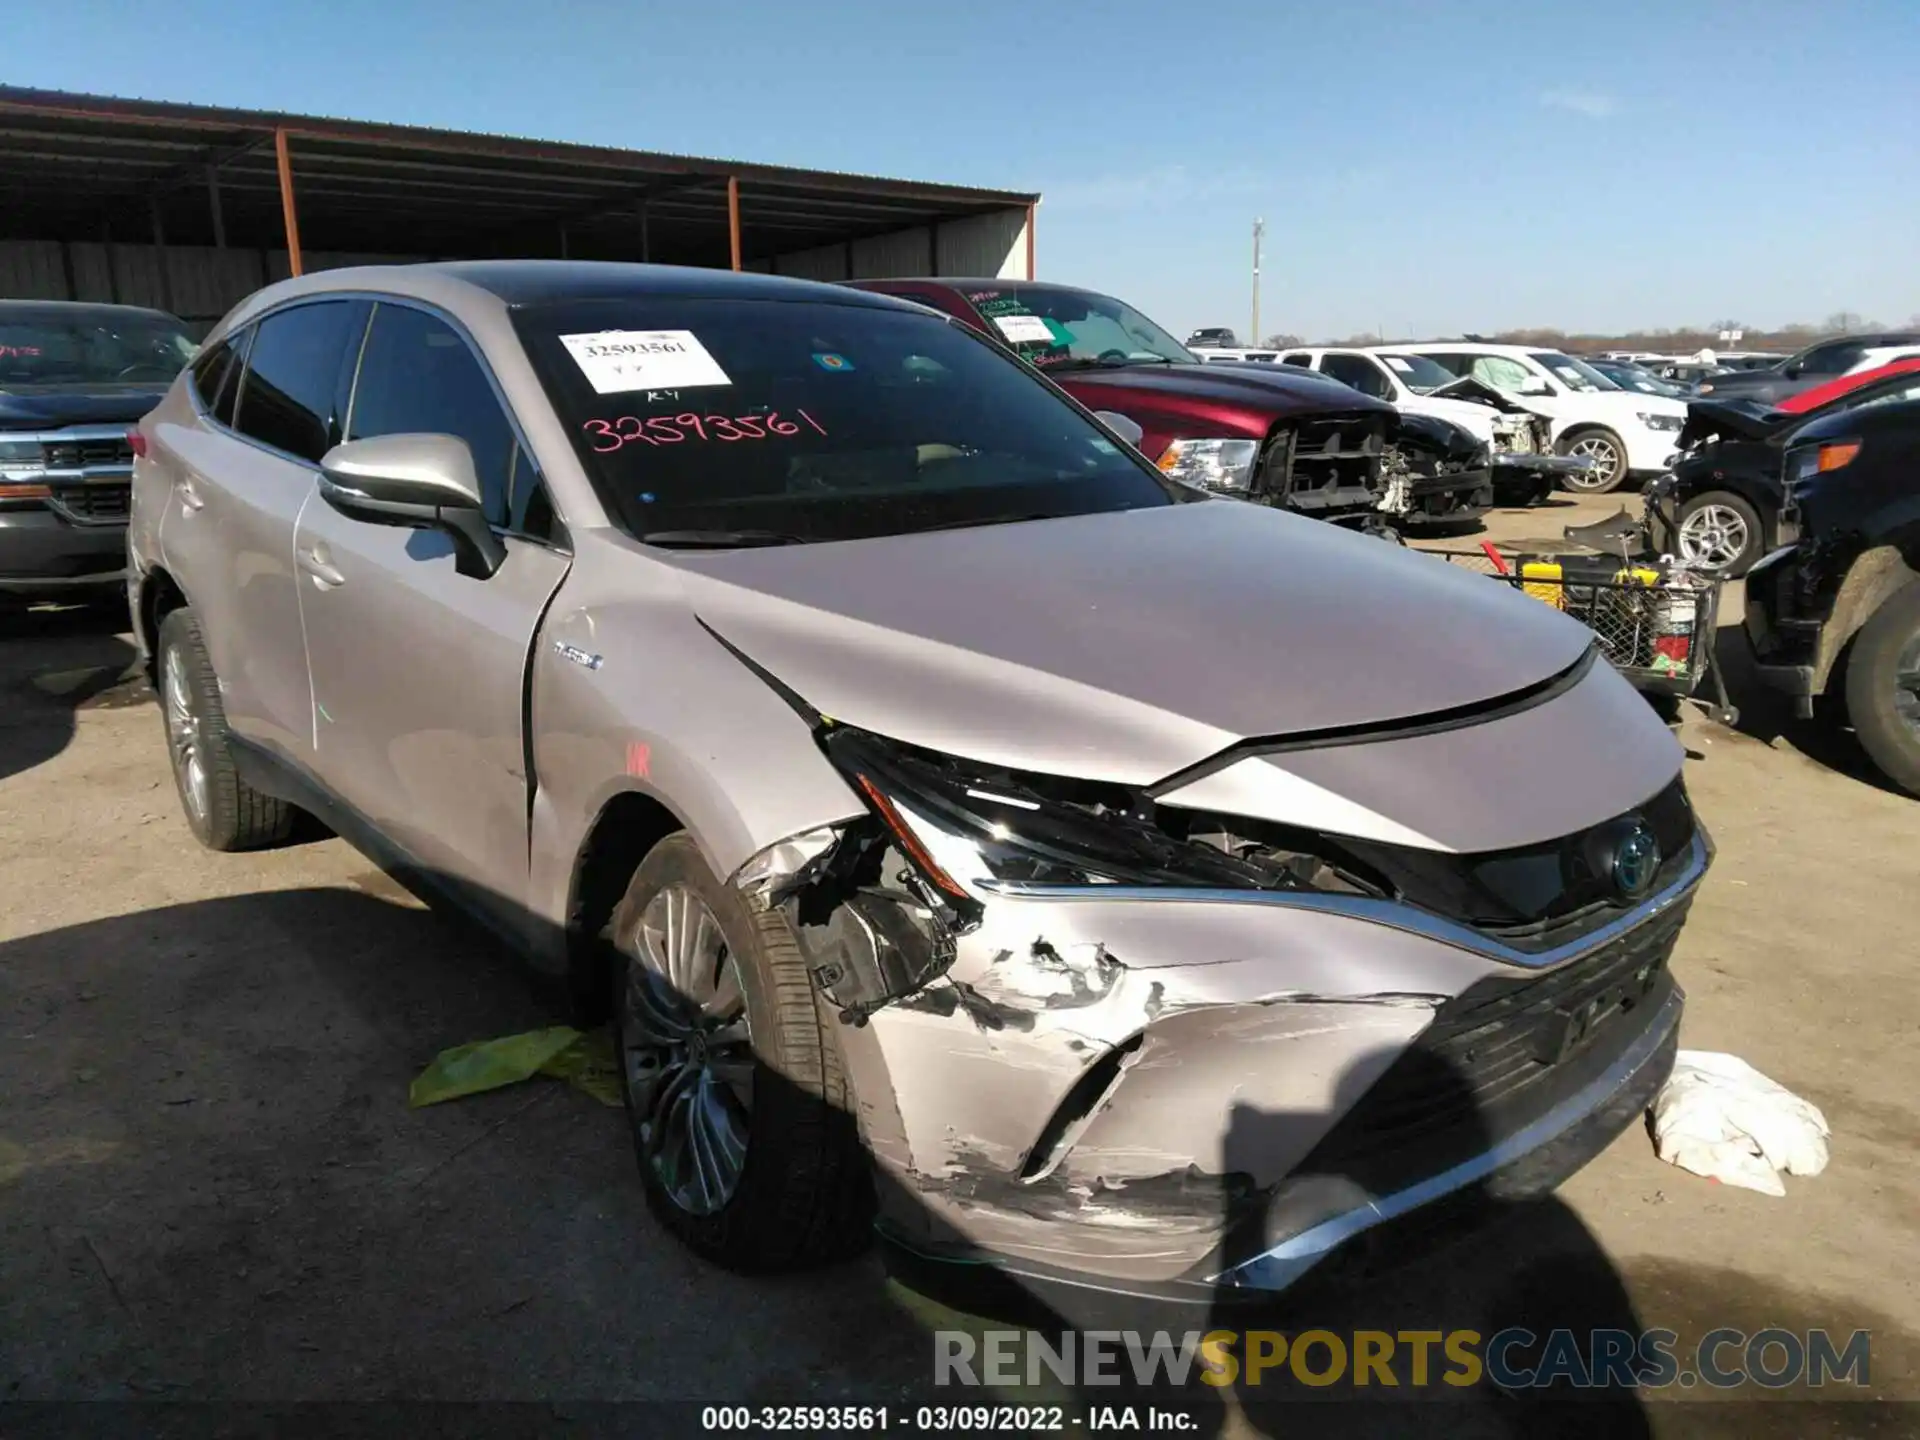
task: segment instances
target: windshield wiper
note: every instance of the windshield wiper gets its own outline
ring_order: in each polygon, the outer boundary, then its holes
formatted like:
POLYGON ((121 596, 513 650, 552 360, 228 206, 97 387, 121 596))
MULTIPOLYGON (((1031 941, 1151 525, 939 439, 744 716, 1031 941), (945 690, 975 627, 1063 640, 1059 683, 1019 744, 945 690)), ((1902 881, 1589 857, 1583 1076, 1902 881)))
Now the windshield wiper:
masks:
POLYGON ((724 530, 681 529, 645 532, 638 537, 642 543, 663 548, 718 549, 767 547, 809 543, 807 537, 768 530, 724 530))

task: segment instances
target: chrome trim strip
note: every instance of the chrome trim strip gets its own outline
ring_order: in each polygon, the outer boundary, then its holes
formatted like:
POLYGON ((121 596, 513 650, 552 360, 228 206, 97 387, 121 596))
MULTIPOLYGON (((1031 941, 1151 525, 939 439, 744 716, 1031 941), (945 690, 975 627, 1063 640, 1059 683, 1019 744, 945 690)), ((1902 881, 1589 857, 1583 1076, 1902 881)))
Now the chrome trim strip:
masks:
POLYGON ((1397 929, 1519 967, 1539 969, 1560 965, 1604 946, 1670 909, 1696 886, 1708 868, 1712 851, 1704 831, 1697 829, 1682 876, 1634 910, 1574 940, 1545 951, 1524 951, 1459 923, 1403 903, 1360 896, 1303 891, 1267 891, 1110 885, 1046 886, 1026 882, 974 881, 974 888, 989 896, 1025 900, 1232 904, 1318 911, 1397 929))
POLYGON ((1555 1139, 1595 1112, 1653 1058, 1678 1024, 1683 1005, 1680 994, 1671 994, 1651 1024, 1608 1070, 1545 1115, 1472 1158, 1417 1183, 1320 1222, 1251 1259, 1213 1277, 1210 1283, 1250 1289, 1279 1290, 1293 1283, 1340 1246, 1361 1233, 1478 1182, 1555 1139))

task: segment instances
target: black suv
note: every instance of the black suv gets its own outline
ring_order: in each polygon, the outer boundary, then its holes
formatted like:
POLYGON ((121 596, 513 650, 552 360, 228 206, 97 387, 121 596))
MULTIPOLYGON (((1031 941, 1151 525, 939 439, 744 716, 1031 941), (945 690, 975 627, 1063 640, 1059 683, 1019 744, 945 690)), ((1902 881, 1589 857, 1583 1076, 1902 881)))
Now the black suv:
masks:
POLYGON ((1905 401, 1830 414, 1795 431, 1786 447, 1784 471, 1787 499, 1781 518, 1783 537, 1794 542, 1766 557, 1746 577, 1746 627, 1763 681, 1796 697, 1802 716, 1812 715, 1816 696, 1840 699, 1864 749, 1884 773, 1904 790, 1920 796, 1920 401, 1905 401))
POLYGON ((123 585, 132 452, 129 429, 153 407, 195 351, 182 322, 163 312, 128 306, 32 301, 0 301, 0 597, 37 598, 118 590, 123 585))

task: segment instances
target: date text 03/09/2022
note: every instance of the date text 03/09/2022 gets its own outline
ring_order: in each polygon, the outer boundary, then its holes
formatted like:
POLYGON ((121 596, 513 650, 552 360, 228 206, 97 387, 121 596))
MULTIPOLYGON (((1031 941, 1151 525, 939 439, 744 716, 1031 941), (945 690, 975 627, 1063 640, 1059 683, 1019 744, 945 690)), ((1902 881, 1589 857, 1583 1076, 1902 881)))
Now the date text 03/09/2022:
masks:
POLYGON ((1087 1407, 1085 1411, 1058 1405, 941 1404, 912 1406, 706 1406, 700 1416, 703 1431, 757 1434, 778 1430, 799 1433, 848 1432, 961 1433, 966 1434, 1001 1432, 1012 1434, 1121 1431, 1184 1432, 1198 1428, 1194 1415, 1177 1407, 1126 1404, 1087 1407))

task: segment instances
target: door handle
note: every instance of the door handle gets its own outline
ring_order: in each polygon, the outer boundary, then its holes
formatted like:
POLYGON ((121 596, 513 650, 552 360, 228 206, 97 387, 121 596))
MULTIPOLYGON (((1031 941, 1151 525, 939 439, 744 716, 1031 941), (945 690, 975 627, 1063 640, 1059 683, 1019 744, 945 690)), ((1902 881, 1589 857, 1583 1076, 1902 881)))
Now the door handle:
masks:
POLYGON ((299 563, 312 577, 317 587, 323 589, 333 589, 345 583, 346 575, 330 562, 329 553, 324 545, 317 544, 299 552, 299 563))
POLYGON ((188 512, 198 511, 204 506, 205 500, 198 492, 191 480, 181 479, 175 487, 183 509, 188 512))

